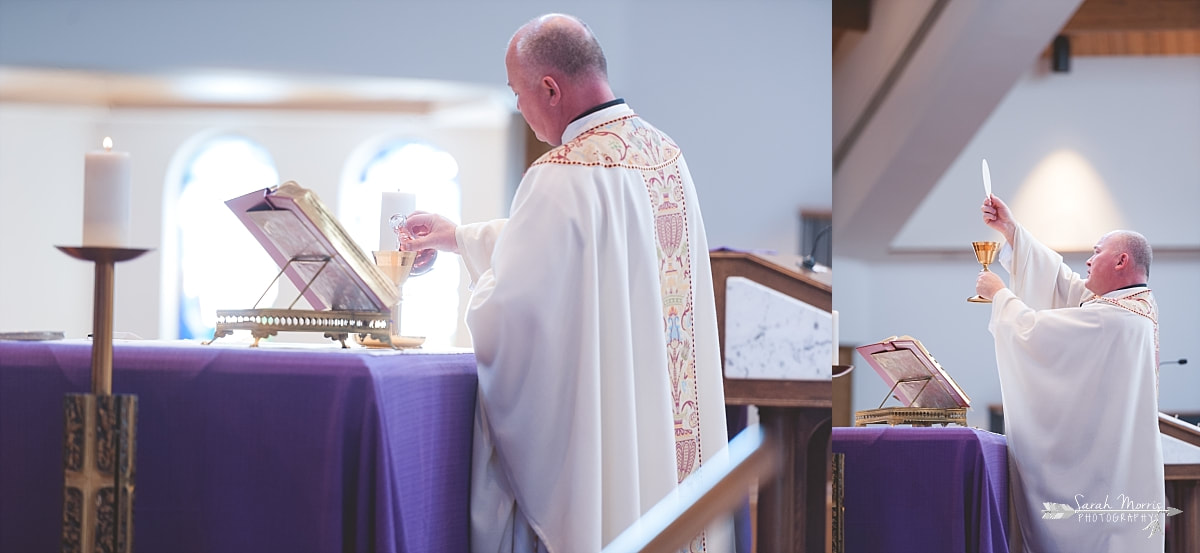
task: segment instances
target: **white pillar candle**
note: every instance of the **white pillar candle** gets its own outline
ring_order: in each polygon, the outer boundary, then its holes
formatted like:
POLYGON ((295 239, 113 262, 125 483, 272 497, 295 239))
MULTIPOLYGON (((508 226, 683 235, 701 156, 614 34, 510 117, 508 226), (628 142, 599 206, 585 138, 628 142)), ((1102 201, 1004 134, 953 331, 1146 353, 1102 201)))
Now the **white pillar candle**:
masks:
POLYGON ((131 169, 129 152, 112 151, 112 139, 106 136, 103 143, 104 149, 85 153, 85 177, 83 231, 83 246, 127 248, 129 244, 131 191, 130 178, 131 169))
POLYGON ((380 237, 379 250, 398 250, 399 246, 396 235, 392 230, 389 219, 394 214, 410 215, 415 209, 415 195, 407 193, 382 191, 380 219, 379 220, 380 237))
POLYGON ((833 347, 832 362, 833 365, 840 365, 839 350, 839 339, 838 332, 839 316, 838 311, 834 310, 832 312, 832 343, 833 347))

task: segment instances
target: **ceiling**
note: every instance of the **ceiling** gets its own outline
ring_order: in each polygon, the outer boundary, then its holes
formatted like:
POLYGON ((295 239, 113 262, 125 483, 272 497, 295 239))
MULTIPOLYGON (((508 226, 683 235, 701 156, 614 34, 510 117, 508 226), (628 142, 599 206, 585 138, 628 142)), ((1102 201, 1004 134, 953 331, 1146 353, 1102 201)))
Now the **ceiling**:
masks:
POLYGON ((1200 0, 1086 0, 1059 33, 1070 38, 1072 56, 1200 55, 1200 0))
POLYGON ((869 0, 837 0, 833 10, 833 98, 834 234, 839 256, 878 260, 890 254, 890 243, 878 237, 896 235, 1006 94, 1040 57, 1048 56, 1056 35, 1068 36, 1071 56, 1200 55, 1200 0, 1020 0, 992 1, 908 0, 904 2, 873 2, 869 0))

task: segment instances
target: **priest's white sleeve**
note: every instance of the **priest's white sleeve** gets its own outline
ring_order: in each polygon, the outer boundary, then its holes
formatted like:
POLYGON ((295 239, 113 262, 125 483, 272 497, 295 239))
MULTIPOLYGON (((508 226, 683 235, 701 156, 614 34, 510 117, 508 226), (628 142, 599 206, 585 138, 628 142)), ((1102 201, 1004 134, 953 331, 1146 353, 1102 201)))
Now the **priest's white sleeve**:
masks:
MULTIPOLYGON (((997 351, 1002 345, 1025 351, 1027 355, 1057 355, 1064 350, 1063 345, 1069 341, 1077 343, 1081 337, 1090 336, 1089 332, 1100 329, 1100 319, 1092 316, 1092 311, 1077 308, 1072 312, 1053 310, 1035 310, 1012 290, 1002 288, 993 299, 992 314, 989 324, 989 329, 997 339, 997 351)), ((1087 367, 1079 367, 1078 371, 1086 373, 1087 367)))
POLYGON ((1068 307, 1078 307, 1085 297, 1091 295, 1086 288, 1086 280, 1075 273, 1064 263, 1061 255, 1037 241, 1029 231, 1018 225, 1014 234, 1014 244, 1006 244, 1000 255, 1001 264, 1010 274, 1009 287, 1026 305, 1035 310, 1068 307))
POLYGON ((496 219, 491 221, 457 226, 455 234, 456 240, 460 254, 468 270, 472 284, 476 283, 484 272, 490 269, 492 264, 491 258, 494 251, 496 242, 508 219, 496 219))

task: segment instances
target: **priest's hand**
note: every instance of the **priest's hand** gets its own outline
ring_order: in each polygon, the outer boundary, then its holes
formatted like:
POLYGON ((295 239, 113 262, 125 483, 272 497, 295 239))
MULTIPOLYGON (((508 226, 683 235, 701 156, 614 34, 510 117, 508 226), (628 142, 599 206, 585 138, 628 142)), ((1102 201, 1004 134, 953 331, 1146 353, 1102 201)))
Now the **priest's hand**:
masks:
POLYGON ((984 298, 991 300, 997 292, 1006 287, 1001 278, 994 273, 987 271, 982 271, 977 278, 976 289, 977 294, 984 298))
POLYGON ((404 251, 417 251, 427 249, 434 249, 458 254, 458 246, 456 236, 457 225, 446 217, 439 215, 420 211, 416 211, 408 216, 406 226, 413 239, 401 242, 400 249, 404 251))
POLYGON ((1016 227, 1016 223, 1011 211, 1006 204, 993 194, 986 199, 981 207, 984 223, 993 229, 1001 232, 1010 245, 1013 244, 1016 227))

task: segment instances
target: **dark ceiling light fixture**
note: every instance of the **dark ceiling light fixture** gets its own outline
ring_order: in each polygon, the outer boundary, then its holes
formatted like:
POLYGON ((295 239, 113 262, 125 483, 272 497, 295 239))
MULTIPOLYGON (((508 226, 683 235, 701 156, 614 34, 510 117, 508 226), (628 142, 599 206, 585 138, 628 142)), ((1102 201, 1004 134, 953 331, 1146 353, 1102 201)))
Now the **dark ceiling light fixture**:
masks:
POLYGON ((1053 72, 1066 73, 1070 71, 1070 40, 1068 36, 1064 35, 1057 35, 1052 44, 1051 57, 1051 64, 1053 72))

